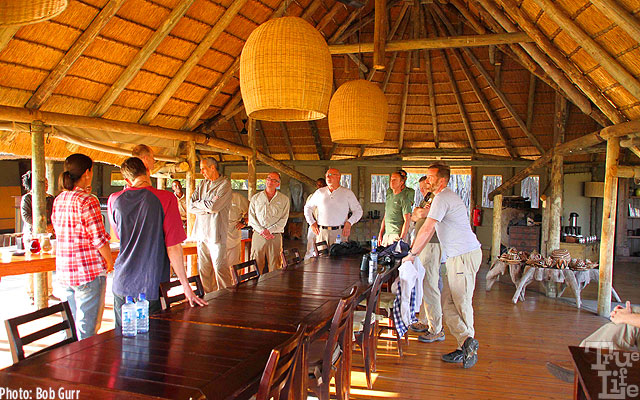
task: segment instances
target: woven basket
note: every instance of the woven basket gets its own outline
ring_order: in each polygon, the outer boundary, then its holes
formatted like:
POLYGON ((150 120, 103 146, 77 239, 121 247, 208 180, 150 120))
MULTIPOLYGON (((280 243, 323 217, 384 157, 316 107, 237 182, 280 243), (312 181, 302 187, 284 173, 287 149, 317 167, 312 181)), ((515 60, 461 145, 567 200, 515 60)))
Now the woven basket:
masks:
POLYGON ((241 54, 240 63, 240 86, 243 100, 248 116, 255 119, 270 121, 304 121, 321 119, 326 117, 332 92, 333 72, 332 61, 328 46, 321 34, 306 21, 297 17, 284 17, 267 21, 253 31, 246 42, 241 54))
POLYGON ((0 0, 0 26, 23 25, 40 22, 54 17, 60 14, 67 8, 68 0, 0 0))
POLYGON ((347 82, 339 87, 330 101, 328 121, 332 141, 336 143, 351 144, 376 144, 384 142, 388 117, 388 104, 384 94, 377 84, 364 80, 356 80, 347 82))

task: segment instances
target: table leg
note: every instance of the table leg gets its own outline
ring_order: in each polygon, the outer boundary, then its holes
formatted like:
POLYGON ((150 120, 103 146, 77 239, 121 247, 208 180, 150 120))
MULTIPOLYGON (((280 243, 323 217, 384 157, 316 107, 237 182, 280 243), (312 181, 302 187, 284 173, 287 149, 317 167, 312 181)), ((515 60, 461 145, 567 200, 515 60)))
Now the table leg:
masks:
POLYGON ((581 291, 579 287, 575 276, 573 271, 564 268, 563 273, 565 280, 569 287, 573 290, 576 300, 576 304, 577 308, 581 308, 581 299, 580 297, 581 291))
POLYGON ((522 277, 518 283, 515 294, 512 299, 512 303, 516 304, 521 295, 521 293, 529 282, 528 282, 533 275, 535 271, 535 267, 531 266, 526 266, 522 277))
POLYGON ((486 291, 490 291, 492 287, 498 280, 500 275, 502 275, 506 272, 507 264, 499 260, 496 260, 491 267, 486 276, 486 291))
POLYGON ((574 400, 585 400, 588 398, 587 397, 583 388, 580 382, 578 371, 575 371, 574 382, 574 397, 573 395, 574 400))

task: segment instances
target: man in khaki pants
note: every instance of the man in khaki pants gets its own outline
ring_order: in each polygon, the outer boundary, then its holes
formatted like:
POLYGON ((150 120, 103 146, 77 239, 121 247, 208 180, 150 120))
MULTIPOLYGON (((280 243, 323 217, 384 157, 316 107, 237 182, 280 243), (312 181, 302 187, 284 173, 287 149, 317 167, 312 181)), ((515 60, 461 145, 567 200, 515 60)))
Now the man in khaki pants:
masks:
POLYGON ((436 231, 443 251, 446 256, 447 275, 444 281, 442 296, 443 316, 449 330, 458 342, 458 347, 455 351, 442 355, 442 361, 454 363, 462 362, 464 368, 471 368, 477 361, 478 342, 475 338, 472 301, 476 275, 482 260, 481 246, 471 228, 467 208, 458 195, 447 187, 451 173, 447 166, 435 164, 427 168, 427 178, 429 189, 435 196, 429 208, 429 212, 425 222, 416 237, 408 256, 403 261, 412 261, 420 254, 436 231))
POLYGON ((249 225, 254 229, 254 234, 252 238, 251 253, 251 259, 255 259, 261 273, 267 272, 264 265, 267 264, 269 272, 281 267, 282 235, 289 216, 290 201, 288 197, 277 191, 277 188, 281 182, 280 174, 273 172, 267 175, 266 184, 266 189, 252 196, 249 207, 249 225))

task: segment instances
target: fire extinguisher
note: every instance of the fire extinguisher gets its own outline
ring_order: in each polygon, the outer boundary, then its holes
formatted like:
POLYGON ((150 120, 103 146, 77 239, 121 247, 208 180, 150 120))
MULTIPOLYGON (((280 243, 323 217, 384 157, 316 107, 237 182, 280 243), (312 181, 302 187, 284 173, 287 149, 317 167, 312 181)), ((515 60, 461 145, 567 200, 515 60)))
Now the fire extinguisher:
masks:
POLYGON ((482 221, 482 211, 480 207, 478 206, 476 206, 473 210, 473 226, 475 226, 476 227, 481 225, 482 221))

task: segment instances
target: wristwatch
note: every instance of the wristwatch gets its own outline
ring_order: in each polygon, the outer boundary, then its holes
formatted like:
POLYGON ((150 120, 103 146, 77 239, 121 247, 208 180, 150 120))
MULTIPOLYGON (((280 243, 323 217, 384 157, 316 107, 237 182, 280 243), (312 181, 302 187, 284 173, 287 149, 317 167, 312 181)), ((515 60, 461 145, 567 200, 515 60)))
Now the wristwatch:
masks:
POLYGON ((409 255, 414 256, 412 257, 416 257, 419 255, 414 253, 413 254, 412 249, 409 250, 409 255))

